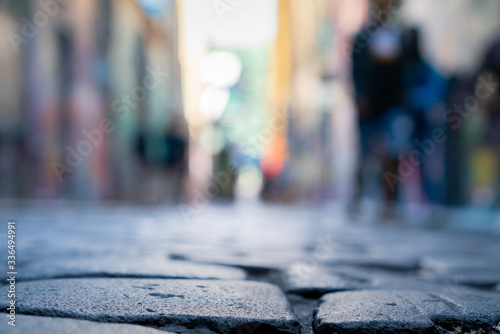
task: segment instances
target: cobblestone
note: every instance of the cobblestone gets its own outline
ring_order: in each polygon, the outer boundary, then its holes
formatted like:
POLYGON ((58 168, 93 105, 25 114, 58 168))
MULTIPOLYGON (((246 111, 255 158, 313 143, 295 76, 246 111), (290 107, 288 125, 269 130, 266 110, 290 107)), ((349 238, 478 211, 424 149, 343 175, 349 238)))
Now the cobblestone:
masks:
MULTIPOLYGON (((285 333, 298 333, 298 323, 285 296, 278 287, 267 283, 244 281, 128 279, 97 278, 99 279, 59 279, 18 283, 17 288, 17 308, 19 313, 63 317, 68 317, 87 320, 132 323, 166 329, 179 326, 187 328, 203 327, 219 333, 236 332, 240 327, 259 324, 261 329, 265 329, 270 333, 281 331, 285 333)), ((8 305, 5 297, 1 303, 2 309, 6 309, 8 305)), ((0 290, 2 296, 7 296, 7 286, 0 290)))
MULTIPOLYGON (((500 236, 496 234, 425 229, 413 227, 351 224, 340 212, 299 207, 235 206, 205 207, 201 214, 187 222, 175 209, 107 207, 76 208, 26 207, 20 208, 0 207, 0 219, 17 219, 16 328, 7 324, 6 316, 0 325, 0 333, 146 333, 169 332, 186 334, 333 333, 500 333, 500 269, 498 258, 500 251, 500 236)), ((6 261, 1 263, 0 312, 7 313, 6 261)), ((6 258, 6 248, 1 248, 0 257, 6 258)), ((0 238, 6 238, 6 230, 0 230, 0 238)))
POLYGON ((0 322, 0 333, 25 334, 90 334, 114 334, 118 333, 123 334, 173 334, 173 333, 136 325, 124 324, 99 323, 95 322, 80 320, 59 318, 19 315, 17 318, 15 327, 10 326, 5 321, 0 322))
POLYGON ((436 294, 420 291, 404 291, 381 290, 377 291, 366 291, 342 292, 325 295, 314 319, 314 328, 316 333, 417 333, 443 333, 452 332, 459 333, 482 330, 494 332, 500 321, 500 294, 473 292, 462 290, 457 295, 445 294, 436 294))

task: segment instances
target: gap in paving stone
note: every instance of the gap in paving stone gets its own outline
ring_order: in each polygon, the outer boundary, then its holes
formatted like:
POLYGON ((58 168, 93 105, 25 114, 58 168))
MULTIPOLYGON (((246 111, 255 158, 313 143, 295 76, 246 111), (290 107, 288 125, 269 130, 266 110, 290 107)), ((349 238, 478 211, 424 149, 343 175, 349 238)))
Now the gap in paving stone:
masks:
POLYGON ((435 324, 438 328, 442 329, 445 333, 462 334, 468 334, 466 333, 475 334, 500 334, 500 323, 494 328, 481 328, 471 329, 471 327, 466 326, 462 324, 458 324, 452 321, 446 321, 434 319, 431 319, 435 324))
MULTIPOLYGON (((297 317, 301 327, 301 334, 314 334, 313 330, 313 326, 314 311, 320 304, 319 298, 322 295, 316 296, 316 295, 309 297, 303 296, 296 294, 285 294, 291 306, 294 313, 297 317)), ((264 271, 252 272, 248 272, 248 280, 270 283, 278 286, 283 292, 285 283, 283 279, 283 270, 273 269, 264 271)), ((244 331, 238 332, 238 334, 256 334, 252 331, 244 331)))
POLYGON ((306 298, 299 295, 291 294, 287 294, 287 297, 291 305, 294 312, 298 319, 301 326, 301 334, 313 334, 313 323, 315 310, 319 307, 320 301, 319 299, 306 298))
MULTIPOLYGON (((297 294, 289 293, 286 296, 291 306, 293 311, 297 317, 301 327, 301 334, 314 334, 313 329, 313 322, 315 309, 319 306, 320 302, 319 298, 324 294, 312 294, 309 296, 305 296, 297 294)), ((284 292, 284 287, 285 283, 283 279, 283 270, 270 270, 266 272, 254 273, 248 273, 248 280, 252 280, 274 284, 280 287, 284 292)), ((237 334, 254 334, 254 332, 248 331, 243 331, 237 334)))
POLYGON ((245 270, 249 276, 252 275, 257 277, 260 276, 264 276, 268 274, 277 270, 273 268, 256 266, 248 265, 244 265, 228 263, 213 261, 202 261, 194 260, 187 256, 180 254, 174 253, 170 253, 167 258, 170 260, 183 261, 199 264, 212 265, 216 265, 245 270))
POLYGON ((283 289, 283 283, 284 283, 281 277, 283 271, 279 270, 267 269, 269 270, 263 271, 247 271, 247 280, 263 282, 270 283, 279 286, 282 291, 283 289))

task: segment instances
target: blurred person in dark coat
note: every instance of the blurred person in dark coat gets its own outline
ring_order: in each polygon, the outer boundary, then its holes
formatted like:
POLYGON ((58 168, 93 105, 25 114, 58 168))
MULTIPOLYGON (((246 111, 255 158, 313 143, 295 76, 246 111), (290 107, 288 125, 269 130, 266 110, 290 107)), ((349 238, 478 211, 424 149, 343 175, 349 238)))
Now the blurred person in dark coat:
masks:
POLYGON ((403 69, 403 49, 400 32, 392 23, 400 4, 398 0, 373 0, 369 20, 363 29, 356 35, 353 47, 352 59, 353 71, 353 80, 355 91, 355 101, 358 113, 360 136, 361 152, 356 175, 357 182, 354 197, 350 205, 350 212, 355 213, 359 210, 360 200, 363 194, 366 176, 368 172, 375 173, 379 170, 377 177, 382 185, 384 197, 383 217, 392 218, 395 214, 394 205, 397 197, 398 181, 398 156, 411 144, 412 121, 405 107, 403 69))

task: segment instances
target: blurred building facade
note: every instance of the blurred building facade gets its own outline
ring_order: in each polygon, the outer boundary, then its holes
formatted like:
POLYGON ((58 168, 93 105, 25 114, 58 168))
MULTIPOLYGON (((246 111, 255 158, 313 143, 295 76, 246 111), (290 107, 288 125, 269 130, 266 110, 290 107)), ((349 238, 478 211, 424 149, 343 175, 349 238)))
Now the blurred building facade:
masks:
POLYGON ((2 35, 8 36, 1 48, 3 74, 2 79, 2 128, 0 132, 0 149, 2 153, 0 188, 2 197, 21 197, 93 199, 141 199, 142 184, 166 182, 162 171, 162 139, 169 125, 182 115, 181 84, 177 53, 177 26, 175 2, 153 2, 129 0, 110 1, 93 0, 49 1, 41 2, 25 0, 16 2, 4 1, 1 8, 2 22, 2 35), (146 157, 147 166, 142 166, 137 157, 136 141, 140 133, 147 133, 146 157), (145 168, 154 169, 155 181, 147 179, 151 173, 144 173, 145 168))

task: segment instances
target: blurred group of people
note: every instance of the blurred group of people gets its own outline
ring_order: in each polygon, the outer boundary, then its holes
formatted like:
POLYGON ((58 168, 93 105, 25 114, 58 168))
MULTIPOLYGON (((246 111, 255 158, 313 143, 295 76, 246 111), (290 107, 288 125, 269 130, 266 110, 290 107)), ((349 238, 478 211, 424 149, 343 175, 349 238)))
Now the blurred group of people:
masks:
POLYGON ((374 0, 370 18, 364 28, 356 35, 353 45, 352 60, 355 101, 358 113, 361 152, 356 173, 356 183, 354 197, 350 204, 351 213, 357 213, 360 209, 361 199, 366 189, 368 179, 376 179, 383 190, 383 217, 390 218, 396 215, 395 202, 403 196, 412 201, 426 201, 436 203, 443 203, 445 194, 444 165, 446 130, 446 122, 444 117, 448 83, 422 56, 420 49, 420 31, 413 27, 400 27, 393 21, 401 1, 387 0, 374 0))
POLYGON ((466 192, 456 184, 460 178, 460 164, 466 164, 467 160, 462 153, 464 149, 460 130, 465 121, 481 115, 484 124, 477 139, 482 148, 488 149, 493 161, 493 176, 488 187, 492 189, 491 201, 494 208, 500 206, 500 92, 499 88, 500 74, 500 37, 486 49, 484 59, 473 74, 466 78, 447 80, 430 64, 424 60, 420 48, 420 31, 415 27, 400 27, 394 20, 401 0, 373 0, 370 20, 356 36, 353 44, 352 61, 352 71, 359 125, 361 150, 356 176, 356 185, 354 195, 349 207, 352 214, 359 211, 362 196, 366 190, 367 179, 378 180, 379 189, 383 189, 383 218, 393 218, 396 214, 396 202, 402 198, 411 201, 434 204, 449 204, 454 192, 460 194, 466 192))

